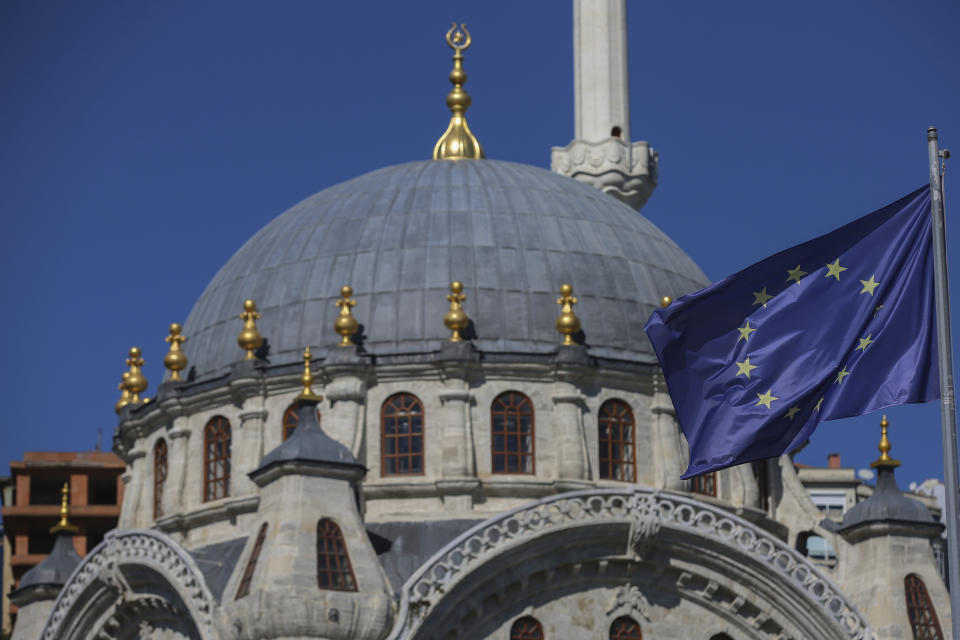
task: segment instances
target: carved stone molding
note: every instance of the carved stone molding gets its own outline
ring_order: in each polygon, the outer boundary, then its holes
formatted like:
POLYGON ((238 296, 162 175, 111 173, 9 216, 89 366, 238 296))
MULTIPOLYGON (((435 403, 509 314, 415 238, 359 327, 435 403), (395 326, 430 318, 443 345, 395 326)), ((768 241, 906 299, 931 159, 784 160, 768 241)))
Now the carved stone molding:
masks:
POLYGON ((649 622, 651 619, 649 614, 650 604, 638 586, 628 583, 620 587, 617 591, 607 611, 607 615, 611 617, 618 617, 621 615, 628 615, 640 617, 649 622))
POLYGON ((657 185, 658 155, 646 142, 627 142, 619 138, 611 137, 597 142, 574 140, 565 147, 553 147, 551 155, 551 170, 592 186, 615 197, 635 209, 642 207, 657 185))
MULTIPOLYGON (((402 589, 399 616, 389 639, 412 638, 444 597, 469 582, 470 576, 490 563, 496 564, 501 554, 567 529, 594 526, 607 531, 613 526, 630 525, 629 550, 625 549, 627 559, 633 553, 647 554, 654 546, 667 548, 681 538, 696 547, 703 544, 730 560, 726 568, 748 566, 741 571, 760 573, 766 583, 779 583, 794 594, 810 624, 830 631, 823 637, 867 640, 874 636, 860 614, 832 582, 805 558, 766 531, 720 508, 683 495, 643 488, 595 489, 552 496, 501 514, 472 528, 451 542, 412 574, 402 589)), ((681 571, 675 582, 678 591, 687 594, 694 600, 715 608, 714 595, 727 589, 702 576, 681 571)), ((771 614, 765 611, 750 624, 762 625, 771 614)), ((763 605, 763 596, 757 595, 757 604, 763 605)))
POLYGON ((104 540, 79 565, 61 591, 41 636, 45 640, 73 640, 81 638, 113 638, 131 625, 158 619, 180 620, 181 632, 171 628, 160 637, 198 637, 202 640, 215 640, 213 619, 215 602, 192 558, 170 538, 159 532, 148 530, 129 530, 108 533, 104 540), (124 568, 145 567, 165 580, 176 596, 173 600, 151 593, 139 593, 125 576, 124 568), (104 615, 93 617, 102 620, 100 628, 78 629, 81 619, 90 620, 87 609, 94 600, 106 608, 104 615))

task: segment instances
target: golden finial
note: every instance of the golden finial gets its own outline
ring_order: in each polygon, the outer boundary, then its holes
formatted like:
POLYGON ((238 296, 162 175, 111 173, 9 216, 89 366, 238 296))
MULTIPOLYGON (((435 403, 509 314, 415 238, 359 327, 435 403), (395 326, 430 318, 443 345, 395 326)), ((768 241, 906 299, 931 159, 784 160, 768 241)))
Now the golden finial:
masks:
POLYGON ((581 326, 579 319, 573 310, 573 305, 577 304, 578 300, 573 294, 573 286, 568 284, 563 284, 560 289, 561 297, 557 300, 557 304, 561 305, 561 311, 559 316, 556 321, 556 328, 564 337, 562 344, 565 346, 570 346, 575 344, 572 336, 580 330, 581 326))
POLYGON ((445 326, 452 331, 451 342, 457 342, 462 341, 461 331, 467 328, 470 319, 462 308, 462 302, 466 299, 466 295, 462 293, 463 285, 460 281, 453 281, 450 286, 451 293, 445 297, 450 303, 450 310, 445 314, 443 322, 445 326))
POLYGON ((77 532, 79 528, 69 523, 69 483, 65 482, 61 491, 62 496, 60 512, 60 522, 49 530, 51 534, 55 534, 61 531, 73 533, 77 532))
POLYGON ((256 326, 256 321, 262 317, 257 311, 256 303, 251 299, 244 300, 244 312, 239 316, 244 322, 243 328, 238 336, 237 341, 240 347, 246 350, 246 354, 244 359, 249 360, 255 359, 255 351, 263 344, 263 338, 256 326))
POLYGON ((353 291, 352 287, 344 285, 341 289, 341 298, 334 303, 341 309, 335 323, 334 329, 341 337, 340 347, 350 346, 351 342, 351 337, 357 332, 359 325, 351 310, 357 304, 355 300, 351 298, 353 291))
POLYGON ((660 304, 661 308, 665 308, 669 306, 672 302, 673 300, 671 296, 663 296, 661 299, 660 304))
POLYGON ((446 98, 446 102, 452 113, 448 128, 436 143, 433 153, 433 159, 453 159, 468 158, 477 159, 485 157, 483 149, 467 124, 465 113, 471 102, 471 97, 462 89, 467 77, 462 65, 464 52, 470 46, 472 39, 464 24, 453 24, 446 34, 446 42, 455 53, 453 57, 454 67, 449 76, 450 81, 454 86, 446 98))
POLYGON ((170 344, 170 348, 163 360, 165 366, 171 373, 170 380, 181 380, 180 371, 184 369, 187 365, 188 361, 186 356, 181 349, 181 345, 188 339, 181 335, 182 327, 179 323, 172 323, 169 328, 170 335, 164 339, 170 344))
POLYGON ((144 360, 141 356, 141 350, 137 347, 132 347, 129 351, 129 356, 126 360, 126 363, 129 367, 127 374, 123 379, 123 389, 130 393, 129 404, 139 404, 143 401, 139 395, 146 390, 148 386, 148 382, 141 370, 144 364, 144 360))
POLYGON ((122 377, 122 382, 117 386, 121 391, 121 397, 115 405, 115 410, 118 415, 120 414, 122 408, 131 402, 131 393, 126 387, 127 381, 129 377, 129 372, 123 372, 122 377))
POLYGON ((318 402, 322 400, 322 396, 315 394, 312 389, 312 385, 314 378, 310 369, 311 355, 310 348, 306 347, 303 355, 304 365, 304 372, 301 377, 301 383, 303 388, 297 399, 308 400, 314 400, 318 402))
POLYGON ((881 467, 887 467, 894 468, 900 466, 900 461, 893 459, 888 455, 892 447, 887 435, 889 423, 885 414, 881 422, 881 439, 878 448, 881 453, 880 457, 870 465, 874 468, 881 467))

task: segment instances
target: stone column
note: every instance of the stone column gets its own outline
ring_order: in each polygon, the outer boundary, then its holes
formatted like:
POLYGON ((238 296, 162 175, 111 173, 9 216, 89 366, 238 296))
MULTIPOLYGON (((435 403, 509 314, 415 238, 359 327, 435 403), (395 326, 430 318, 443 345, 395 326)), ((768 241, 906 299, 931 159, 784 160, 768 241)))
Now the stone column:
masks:
POLYGON ((441 495, 445 506, 448 510, 466 512, 472 509, 474 498, 481 484, 476 475, 476 458, 471 416, 471 404, 473 400, 469 383, 470 363, 477 357, 470 342, 444 342, 441 348, 440 366, 443 373, 444 385, 438 394, 441 406, 434 419, 440 426, 439 432, 440 440, 439 454, 441 458, 440 471, 441 478, 436 481, 436 486, 441 495))
POLYGON ((653 417, 654 431, 653 436, 654 456, 659 488, 680 491, 689 489, 689 482, 681 480, 681 476, 686 467, 680 430, 672 402, 666 391, 665 384, 659 371, 653 373, 653 392, 650 408, 653 417))
POLYGON ((322 423, 323 430, 336 440, 349 447, 354 456, 361 460, 366 460, 367 456, 361 454, 364 437, 363 417, 367 390, 363 367, 358 360, 353 347, 343 347, 333 353, 346 363, 330 365, 324 370, 330 381, 324 386, 324 394, 331 405, 330 416, 324 415, 322 423))
POLYGON ((188 444, 191 432, 184 424, 168 432, 169 446, 168 453, 167 476, 162 499, 162 507, 163 515, 166 516, 187 510, 189 505, 185 499, 184 492, 188 467, 190 466, 188 451, 188 444))
POLYGON ((239 413, 240 425, 239 433, 233 435, 232 446, 236 448, 231 452, 232 460, 230 478, 230 496, 246 495, 255 493, 255 486, 246 474, 258 467, 264 453, 263 448, 264 424, 268 416, 268 411, 261 409, 257 409, 239 413))
POLYGON ((145 461, 146 452, 142 449, 133 449, 125 456, 128 470, 124 475, 124 481, 126 485, 124 502, 121 509, 121 513, 118 524, 118 528, 123 529, 136 528, 140 523, 140 506, 142 501, 145 467, 145 461))
POLYGON ((576 383, 586 375, 588 359, 585 348, 580 345, 561 347, 557 355, 557 380, 553 385, 553 433, 557 448, 557 472, 558 484, 562 489, 573 490, 586 487, 590 478, 589 467, 583 423, 583 415, 586 405, 584 396, 576 383))

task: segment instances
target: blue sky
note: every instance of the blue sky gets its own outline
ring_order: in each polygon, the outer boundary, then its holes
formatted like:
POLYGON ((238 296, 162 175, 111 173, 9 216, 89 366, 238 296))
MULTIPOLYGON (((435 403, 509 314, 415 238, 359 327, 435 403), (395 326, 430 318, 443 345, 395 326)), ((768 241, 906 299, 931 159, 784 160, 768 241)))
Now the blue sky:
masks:
MULTIPOLYGON (((245 240, 272 218, 314 192, 382 166, 426 158, 447 124, 450 56, 442 37, 452 20, 466 21, 475 39, 465 61, 473 103, 468 118, 490 157, 549 167, 549 147, 566 145, 573 137, 572 10, 564 1, 379 3, 253 2, 81 3, 8 0, 0 4, 0 199, 4 361, 0 376, 5 394, 0 471, 25 451, 91 449, 101 428, 106 448, 116 421, 113 406, 127 348, 143 347, 152 394, 161 378, 168 324, 183 319, 216 271, 245 240)), ((928 181, 925 130, 938 125, 943 145, 960 148, 959 7, 954 2, 629 3, 629 27, 632 134, 660 151, 660 185, 642 212, 680 244, 713 280, 889 203, 928 181)), ((889 409, 894 457, 901 458, 900 485, 943 474, 938 407, 934 404, 889 409)), ((877 455, 879 415, 822 424, 798 460, 823 466, 828 452, 842 453, 844 466, 866 467, 877 455)), ((954 300, 960 306, 960 237, 948 227, 954 300)), ((960 210, 949 201, 951 167, 947 169, 948 218, 960 210)))

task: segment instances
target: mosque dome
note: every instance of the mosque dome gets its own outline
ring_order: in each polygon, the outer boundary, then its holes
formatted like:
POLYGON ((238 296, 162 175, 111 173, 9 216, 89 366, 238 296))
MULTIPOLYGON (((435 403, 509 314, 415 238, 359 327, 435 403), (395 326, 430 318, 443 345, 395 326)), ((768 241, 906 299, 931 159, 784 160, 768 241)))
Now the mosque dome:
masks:
POLYGON ((199 376, 222 374, 243 355, 236 342, 242 300, 254 298, 262 317, 258 326, 270 345, 266 358, 272 365, 298 361, 305 345, 321 356, 338 341, 332 330, 340 287, 352 285, 363 348, 381 358, 411 358, 437 351, 450 334, 442 322, 452 279, 464 282, 465 308, 474 325, 468 331, 479 351, 492 354, 550 354, 560 341, 554 325, 560 284, 572 283, 583 328, 582 341, 594 357, 631 362, 656 362, 642 326, 663 295, 677 297, 708 284, 703 272, 670 238, 632 208, 589 186, 534 166, 491 160, 429 160, 386 167, 323 190, 278 216, 247 241, 217 273, 193 308, 185 324, 191 360, 199 376))

